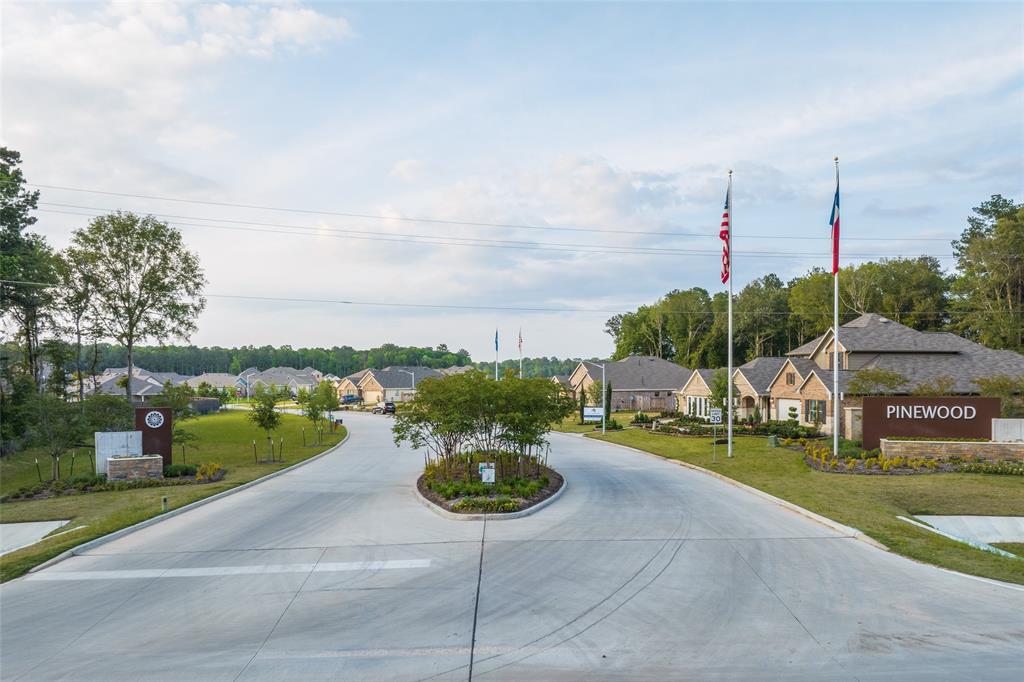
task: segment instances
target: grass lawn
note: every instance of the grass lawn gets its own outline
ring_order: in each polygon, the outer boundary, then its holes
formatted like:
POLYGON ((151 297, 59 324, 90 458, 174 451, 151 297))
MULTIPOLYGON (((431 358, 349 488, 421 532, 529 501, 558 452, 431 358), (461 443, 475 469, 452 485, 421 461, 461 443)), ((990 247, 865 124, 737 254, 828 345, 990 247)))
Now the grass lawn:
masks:
MULTIPOLYGON (((34 566, 78 544, 160 514, 162 497, 167 496, 170 510, 231 488, 313 456, 340 442, 346 433, 343 427, 333 433, 324 433, 324 445, 303 447, 301 429, 305 425, 308 439, 313 437, 309 421, 299 416, 285 414, 275 440, 284 437, 284 462, 255 464, 251 442, 256 438, 261 458, 268 456, 264 434, 251 424, 243 411, 226 411, 186 421, 185 427, 198 436, 198 449, 188 449, 187 463, 220 462, 227 471, 225 478, 217 483, 159 487, 111 492, 76 494, 41 500, 17 501, 0 504, 0 523, 70 519, 57 533, 80 526, 84 528, 46 539, 34 545, 0 557, 0 581, 6 581, 22 574, 34 566)), ((0 461, 0 492, 7 493, 38 481, 33 459, 39 453, 26 451, 0 461)), ((87 449, 76 463, 75 475, 91 473, 87 449)), ((44 479, 49 478, 49 458, 39 457, 44 479)), ((67 478, 69 470, 62 457, 62 475, 67 478)), ((182 462, 179 448, 175 453, 174 463, 182 462)))
POLYGON ((1018 557, 1024 558, 1024 543, 992 543, 992 545, 996 547, 1017 555, 1018 557))
MULTIPOLYGON (((553 425, 553 430, 568 433, 585 433, 594 431, 595 426, 600 430, 600 421, 582 425, 578 424, 579 417, 578 411, 558 424, 553 425)), ((624 427, 628 426, 630 422, 636 415, 636 411, 625 411, 623 412, 613 412, 611 418, 615 420, 624 427)), ((648 415, 656 417, 661 413, 659 412, 649 412, 648 415)))
POLYGON ((903 522, 895 517, 925 514, 1024 516, 1024 476, 951 473, 885 476, 832 474, 813 470, 803 462, 802 453, 783 448, 769 448, 765 437, 736 437, 733 459, 726 459, 724 445, 718 448, 717 464, 712 464, 711 438, 669 436, 631 429, 590 436, 695 464, 762 490, 844 524, 855 527, 896 552, 914 559, 972 574, 1017 583, 1024 584, 1024 560, 1002 557, 950 540, 903 522))

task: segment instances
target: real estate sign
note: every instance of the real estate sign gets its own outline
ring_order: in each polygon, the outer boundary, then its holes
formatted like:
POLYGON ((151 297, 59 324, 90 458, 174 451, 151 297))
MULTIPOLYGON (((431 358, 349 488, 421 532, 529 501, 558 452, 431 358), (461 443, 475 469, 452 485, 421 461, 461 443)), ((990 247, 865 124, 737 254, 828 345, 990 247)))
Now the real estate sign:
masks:
POLYGON ((1001 402, 999 398, 986 398, 970 396, 941 397, 879 396, 864 398, 862 415, 863 447, 867 450, 878 448, 880 439, 893 436, 907 437, 964 438, 979 438, 990 439, 992 434, 992 419, 1000 417, 1001 402))
POLYGON ((601 421, 604 413, 603 408, 598 406, 599 407, 584 407, 583 412, 583 418, 585 422, 590 422, 601 421))

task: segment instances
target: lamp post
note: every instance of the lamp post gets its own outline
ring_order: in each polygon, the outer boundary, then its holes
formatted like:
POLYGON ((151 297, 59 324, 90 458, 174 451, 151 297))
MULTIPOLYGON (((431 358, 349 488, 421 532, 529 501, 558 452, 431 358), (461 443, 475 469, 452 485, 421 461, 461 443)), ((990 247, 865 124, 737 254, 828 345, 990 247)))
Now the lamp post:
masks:
POLYGON ((410 375, 412 379, 412 389, 415 390, 415 374, 413 371, 405 370, 397 370, 399 371, 410 375))

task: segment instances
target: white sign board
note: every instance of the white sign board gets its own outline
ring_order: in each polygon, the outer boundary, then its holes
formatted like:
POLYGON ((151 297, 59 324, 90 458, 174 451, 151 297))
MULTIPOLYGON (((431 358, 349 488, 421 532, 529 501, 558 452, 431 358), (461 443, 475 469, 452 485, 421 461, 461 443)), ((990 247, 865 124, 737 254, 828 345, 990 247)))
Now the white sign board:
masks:
POLYGON ((604 413, 603 408, 598 406, 599 407, 584 407, 583 412, 583 420, 586 422, 601 421, 604 413))
POLYGON ((486 484, 495 484, 495 463, 479 463, 478 468, 479 474, 482 482, 486 484))
POLYGON ((720 408, 710 408, 710 424, 722 424, 722 414, 723 410, 720 408))
POLYGON ((95 469, 97 474, 107 474, 107 459, 116 456, 142 456, 142 431, 131 431, 129 432, 95 432, 94 436, 95 442, 95 456, 96 462, 95 469))

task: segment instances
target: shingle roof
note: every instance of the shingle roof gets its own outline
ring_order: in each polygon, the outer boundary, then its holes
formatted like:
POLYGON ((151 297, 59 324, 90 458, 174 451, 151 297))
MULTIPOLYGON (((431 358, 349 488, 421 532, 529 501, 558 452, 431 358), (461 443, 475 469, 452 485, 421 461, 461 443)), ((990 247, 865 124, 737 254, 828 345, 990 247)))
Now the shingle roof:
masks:
POLYGON ((195 389, 202 383, 206 383, 215 388, 234 388, 238 384, 239 376, 228 373, 205 373, 188 379, 184 382, 195 389))
MULTIPOLYGON (((620 361, 610 362, 605 364, 606 380, 612 384, 613 390, 680 390, 690 377, 692 370, 663 359, 651 356, 631 356, 620 361)), ((598 382, 601 378, 601 364, 583 360, 584 365, 592 378, 598 382)))
POLYGON ((571 385, 569 381, 569 377, 566 375, 555 375, 551 377, 551 380, 556 382, 566 389, 571 389, 571 385))
POLYGON ((440 372, 432 368, 413 366, 391 366, 381 370, 371 369, 367 373, 372 375, 373 379, 383 388, 413 388, 413 377, 408 372, 412 372, 415 377, 415 384, 424 379, 445 376, 440 372))
POLYGON ((748 382, 758 395, 767 395, 771 383, 787 360, 785 357, 760 357, 745 363, 736 369, 748 382))

